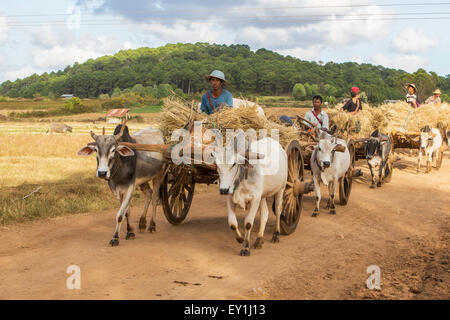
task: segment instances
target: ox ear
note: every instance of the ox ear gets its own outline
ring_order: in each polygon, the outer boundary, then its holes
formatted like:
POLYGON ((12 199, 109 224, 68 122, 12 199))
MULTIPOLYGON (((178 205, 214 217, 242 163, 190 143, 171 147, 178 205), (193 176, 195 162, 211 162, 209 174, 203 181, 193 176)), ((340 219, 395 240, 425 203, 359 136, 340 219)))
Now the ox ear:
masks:
POLYGON ((87 145, 79 150, 77 153, 79 155, 84 156, 88 156, 95 152, 95 146, 90 144, 87 145))
POLYGON ((123 145, 119 145, 116 149, 116 150, 120 155, 124 157, 133 156, 135 155, 134 151, 130 148, 126 146, 123 145))
POLYGON ((420 136, 418 136, 414 138, 413 141, 415 142, 419 142, 420 140, 420 136))
POLYGON ((345 146, 343 145, 337 144, 339 145, 336 145, 333 149, 333 151, 338 152, 345 152, 345 146))

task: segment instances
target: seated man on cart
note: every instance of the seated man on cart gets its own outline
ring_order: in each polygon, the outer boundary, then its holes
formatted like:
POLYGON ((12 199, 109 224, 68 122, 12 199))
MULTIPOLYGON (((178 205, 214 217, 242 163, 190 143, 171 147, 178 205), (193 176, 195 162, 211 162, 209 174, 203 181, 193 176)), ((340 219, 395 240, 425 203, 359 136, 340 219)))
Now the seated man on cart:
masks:
MULTIPOLYGON (((321 108, 323 98, 319 95, 317 95, 312 98, 313 107, 311 110, 306 113, 305 118, 306 120, 315 125, 316 125, 319 130, 328 131, 329 129, 329 121, 328 116, 321 108)), ((304 123, 308 125, 305 121, 304 123)))
POLYGON ((225 76, 223 72, 218 70, 214 70, 210 75, 206 75, 205 78, 209 81, 211 86, 211 90, 209 90, 203 95, 200 110, 205 113, 209 115, 214 113, 218 111, 224 107, 233 107, 233 101, 232 94, 227 90, 223 88, 229 83, 225 80, 225 76))

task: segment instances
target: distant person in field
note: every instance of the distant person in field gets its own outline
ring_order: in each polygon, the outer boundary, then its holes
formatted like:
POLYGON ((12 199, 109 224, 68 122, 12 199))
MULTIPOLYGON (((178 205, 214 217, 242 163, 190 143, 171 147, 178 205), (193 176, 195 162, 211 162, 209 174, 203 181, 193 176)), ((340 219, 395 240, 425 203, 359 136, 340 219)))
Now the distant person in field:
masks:
POLYGON ((438 89, 436 89, 433 93, 433 95, 426 99, 425 104, 431 104, 440 105, 441 103, 441 97, 440 99, 441 91, 438 89))
POLYGON ((344 106, 340 109, 341 113, 343 111, 349 112, 347 113, 354 115, 358 114, 358 112, 362 110, 362 105, 360 99, 360 91, 358 87, 352 87, 350 92, 351 96, 351 99, 346 102, 344 106))
POLYGON ((328 131, 329 129, 329 120, 327 115, 321 108, 322 103, 323 99, 320 95, 315 95, 312 100, 313 108, 305 114, 305 119, 314 124, 321 130, 328 131))
POLYGON ((410 104, 412 106, 410 107, 416 108, 420 107, 420 103, 419 98, 417 92, 417 88, 414 84, 410 83, 411 84, 406 84, 406 85, 408 92, 405 98, 406 98, 406 102, 410 104))
POLYGON ((233 107, 233 101, 232 94, 227 90, 223 88, 229 83, 225 80, 225 76, 223 72, 218 70, 214 70, 210 75, 205 76, 206 80, 211 84, 211 90, 209 90, 203 95, 200 110, 207 114, 212 114, 218 111, 224 107, 233 107))

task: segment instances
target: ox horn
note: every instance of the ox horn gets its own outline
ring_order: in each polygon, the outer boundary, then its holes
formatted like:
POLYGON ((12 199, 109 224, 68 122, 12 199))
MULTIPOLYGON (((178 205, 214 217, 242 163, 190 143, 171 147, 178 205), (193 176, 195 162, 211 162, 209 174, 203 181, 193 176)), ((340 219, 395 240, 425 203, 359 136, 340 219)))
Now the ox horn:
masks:
POLYGON ((247 150, 245 154, 245 158, 249 160, 258 160, 266 158, 264 154, 257 153, 255 152, 251 152, 247 150))
POLYGON ((90 131, 91 136, 95 141, 97 139, 97 135, 94 135, 96 134, 92 131, 90 131))

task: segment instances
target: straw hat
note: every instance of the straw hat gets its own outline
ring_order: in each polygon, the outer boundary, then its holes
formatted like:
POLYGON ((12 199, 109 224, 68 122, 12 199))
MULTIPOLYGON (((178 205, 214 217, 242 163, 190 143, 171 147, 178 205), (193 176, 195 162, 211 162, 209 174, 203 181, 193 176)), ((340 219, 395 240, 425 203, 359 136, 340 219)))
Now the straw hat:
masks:
POLYGON ((219 70, 215 70, 209 75, 205 75, 205 79, 209 82, 212 77, 217 78, 221 80, 223 80, 223 85, 228 85, 228 83, 225 79, 225 76, 223 72, 219 70))
POLYGON ((407 89, 409 86, 413 87, 416 92, 417 90, 417 86, 416 88, 415 84, 411 83, 408 83, 405 85, 407 89))
POLYGON ((435 95, 440 95, 441 93, 442 92, 438 89, 437 89, 432 93, 435 95))

